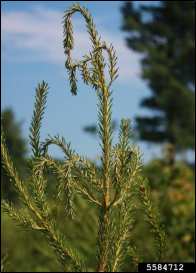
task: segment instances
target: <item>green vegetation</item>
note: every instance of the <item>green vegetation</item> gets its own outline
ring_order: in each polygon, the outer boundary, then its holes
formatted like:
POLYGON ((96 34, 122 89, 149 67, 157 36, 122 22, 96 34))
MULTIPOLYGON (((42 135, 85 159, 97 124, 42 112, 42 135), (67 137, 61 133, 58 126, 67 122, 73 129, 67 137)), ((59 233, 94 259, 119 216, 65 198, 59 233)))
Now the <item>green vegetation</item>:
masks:
MULTIPOLYGON (((1 147, 2 163, 24 206, 20 208, 9 201, 2 200, 2 209, 20 226, 29 231, 33 231, 36 237, 36 245, 39 252, 44 253, 44 245, 48 242, 56 257, 63 272, 83 272, 92 271, 105 272, 121 272, 125 266, 125 258, 129 256, 137 267, 140 254, 136 253, 136 248, 132 243, 131 237, 136 209, 140 206, 145 215, 145 220, 150 224, 152 232, 155 236, 154 261, 164 261, 167 253, 167 239, 154 204, 151 200, 151 195, 149 186, 139 173, 141 169, 141 158, 139 150, 130 145, 131 122, 122 118, 119 135, 119 143, 112 147, 112 93, 111 88, 112 84, 117 77, 117 71, 116 64, 117 60, 113 46, 108 46, 99 38, 92 19, 87 10, 79 5, 72 5, 64 16, 64 47, 67 58, 66 65, 70 78, 71 93, 76 96, 77 90, 76 69, 80 70, 84 83, 89 84, 95 89, 99 101, 98 110, 100 143, 102 150, 101 165, 99 169, 85 158, 80 156, 70 147, 70 143, 66 143, 64 138, 58 136, 50 137, 40 144, 40 130, 47 98, 48 86, 45 82, 39 83, 36 90, 35 107, 30 128, 30 144, 32 148, 33 155, 28 161, 28 183, 21 179, 10 157, 6 144, 3 129, 1 135, 1 147), (71 55, 74 43, 72 22, 71 17, 76 12, 81 13, 85 19, 94 49, 79 62, 73 62, 71 55), (92 244, 92 252, 82 246, 77 249, 77 242, 70 245, 68 238, 74 235, 69 228, 69 221, 75 221, 75 228, 78 224, 81 240, 92 244), (56 145, 61 148, 65 158, 64 162, 59 162, 50 157, 47 150, 50 145, 56 145), (93 227, 93 238, 89 238, 89 229, 92 228, 92 224, 88 226, 88 231, 81 233, 86 223, 79 215, 85 209, 84 215, 89 223, 89 219, 94 222, 93 227), (109 62, 109 68, 110 82, 106 83, 104 71, 106 64, 103 57, 102 51, 107 51, 109 62), (56 178, 53 182, 53 188, 50 193, 48 186, 47 172, 51 172, 56 178), (86 201, 90 202, 92 208, 86 213, 86 201), (39 241, 40 233, 45 238, 45 242, 39 241), (90 62, 92 68, 87 68, 90 62), (92 261, 86 258, 92 257, 92 261), (138 202, 134 200, 138 197, 138 202)), ((46 251, 47 259, 53 254, 46 251)), ((153 254, 149 260, 153 259, 153 254)), ((14 271, 19 270, 15 267, 14 271)))
POLYGON ((176 161, 173 166, 169 166, 167 157, 153 160, 143 169, 143 175, 148 177, 151 182, 151 186, 153 190, 153 197, 156 201, 164 220, 166 224, 165 228, 168 236, 170 248, 168 250, 168 255, 167 259, 174 262, 176 261, 195 262, 195 171, 193 167, 189 166, 184 161, 176 161))
POLYGON ((7 272, 7 264, 8 254, 5 252, 4 251, 1 255, 1 272, 7 272))
MULTIPOLYGON (((152 93, 150 97, 144 98, 141 102, 141 106, 154 111, 149 117, 137 116, 137 128, 141 139, 146 141, 172 144, 177 152, 195 148, 195 95, 194 91, 195 87, 195 1, 155 1, 159 4, 151 4, 150 6, 142 5, 134 9, 134 1, 126 1, 122 9, 123 19, 122 29, 128 33, 127 38, 127 46, 136 51, 142 53, 142 78, 147 81, 152 93)), ((170 144, 170 160, 174 161, 175 153, 170 144)))
MULTIPOLYGON (((14 114, 11 109, 7 109, 2 112, 2 125, 4 129, 4 132, 6 136, 6 144, 13 161, 21 176, 24 180, 26 177, 26 169, 27 165, 25 157, 27 154, 27 145, 26 141, 22 138, 21 131, 21 123, 17 123, 14 118, 14 114)), ((1 196, 2 196, 7 199, 8 198, 16 202, 18 201, 15 191, 9 180, 8 176, 7 176, 5 171, 1 166, 1 196)))

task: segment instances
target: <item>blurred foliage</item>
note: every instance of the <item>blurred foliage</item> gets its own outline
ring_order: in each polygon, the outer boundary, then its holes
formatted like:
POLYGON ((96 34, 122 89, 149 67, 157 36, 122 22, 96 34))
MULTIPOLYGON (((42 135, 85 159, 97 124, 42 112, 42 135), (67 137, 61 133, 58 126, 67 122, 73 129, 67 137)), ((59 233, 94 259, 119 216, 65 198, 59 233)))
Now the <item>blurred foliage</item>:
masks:
MULTIPOLYGON (((21 122, 16 122, 14 114, 12 110, 10 109, 6 109, 1 113, 2 119, 2 124, 6 138, 6 144, 9 150, 14 163, 19 172, 21 177, 24 179, 26 176, 26 169, 27 163, 25 157, 27 154, 27 145, 26 141, 22 136, 21 126, 21 122)), ((1 197, 8 198, 12 200, 17 201, 17 198, 15 198, 16 194, 13 185, 9 181, 9 179, 5 171, 1 165, 1 197)))
MULTIPOLYGON (((143 168, 143 174, 148 177, 152 190, 153 199, 159 207, 159 211, 162 216, 169 241, 169 248, 167 261, 176 262, 193 262, 195 258, 195 198, 194 169, 183 162, 176 162, 171 168, 166 159, 154 159, 143 168)), ((59 272, 61 271, 52 251, 48 246, 43 236, 38 233, 25 232, 13 222, 3 213, 2 216, 2 249, 9 249, 9 272, 33 272, 49 272, 59 272)), ((95 256, 96 230, 97 222, 95 206, 79 198, 75 199, 77 210, 77 219, 71 221, 65 220, 64 208, 62 208, 59 216, 60 224, 60 228, 65 234, 67 238, 78 251, 81 256, 90 268, 94 268, 96 264, 95 256)), ((133 231, 133 245, 137 246, 142 254, 144 260, 149 262, 154 242, 152 234, 150 234, 147 224, 141 218, 141 211, 138 211, 133 231)), ((128 258, 123 272, 134 272, 134 268, 131 265, 129 258, 128 258)), ((51 185, 53 180, 51 176, 51 185)))
MULTIPOLYGON (((169 241, 169 250, 167 260, 173 262, 185 262, 194 261, 195 253, 195 175, 194 166, 190 166, 182 161, 175 162, 172 166, 168 164, 168 158, 165 154, 162 159, 155 159, 144 166, 143 173, 149 180, 152 191, 153 198, 163 218, 169 241)), ((48 246, 48 244, 42 235, 36 232, 26 232, 19 227, 2 212, 1 221, 1 244, 2 250, 9 249, 9 257, 8 272, 42 272, 61 272, 59 265, 52 251, 48 246)), ((97 211, 95 206, 86 202, 79 197, 75 200, 77 211, 77 219, 71 221, 65 220, 64 209, 62 206, 59 216, 60 228, 65 234, 68 240, 79 250, 79 254, 90 268, 94 268, 96 263, 94 246, 96 242, 97 211)), ((145 221, 141 221, 141 211, 137 211, 136 220, 133 231, 133 245, 137 246, 142 254, 145 261, 149 261, 154 242, 153 237, 150 233, 145 221)), ((49 179, 49 200, 52 200, 52 193, 54 185, 54 176, 48 173, 49 179)), ((128 258, 123 272, 135 272, 128 258)), ((14 126, 5 132, 20 132, 13 120, 8 128, 14 126)), ((19 162, 25 162, 25 148, 23 153, 19 158, 19 162)), ((10 138, 10 147, 15 146, 15 138, 10 138)), ((21 134, 19 134, 17 143, 25 143, 23 139, 20 140, 21 134)), ((12 192, 3 192, 10 198, 12 197, 12 192)), ((22 165, 25 170, 26 163, 22 165)))
POLYGON ((182 261, 187 262, 194 261, 195 253, 195 172, 193 166, 188 166, 185 162, 181 161, 176 162, 173 166, 168 166, 168 159, 155 159, 145 166, 143 171, 145 176, 147 176, 151 184, 153 196, 157 203, 161 214, 164 218, 165 226, 170 243, 168 258, 168 261, 182 261))
POLYGON ((122 28, 127 34, 127 43, 128 47, 137 52, 142 53, 142 57, 141 61, 142 67, 142 78, 146 81, 150 88, 151 92, 151 96, 142 99, 141 106, 153 111, 149 117, 145 116, 141 116, 137 117, 137 128, 141 139, 150 142, 168 142, 174 144, 177 151, 195 148, 195 65, 195 1, 152 1, 151 4, 141 4, 135 8, 134 1, 125 1, 122 10, 123 21, 122 28))

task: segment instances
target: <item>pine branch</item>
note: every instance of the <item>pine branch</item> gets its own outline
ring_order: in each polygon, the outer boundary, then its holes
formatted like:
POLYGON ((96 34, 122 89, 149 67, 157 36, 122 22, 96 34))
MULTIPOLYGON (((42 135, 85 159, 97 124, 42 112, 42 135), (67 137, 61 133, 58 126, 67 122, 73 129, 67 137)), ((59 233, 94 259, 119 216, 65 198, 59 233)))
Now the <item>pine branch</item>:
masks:
POLYGON ((47 84, 43 81, 40 85, 39 83, 36 89, 36 93, 35 100, 36 100, 35 104, 35 108, 34 110, 30 128, 30 136, 29 134, 30 140, 30 144, 32 148, 33 153, 35 157, 39 157, 40 155, 40 134, 41 122, 43 118, 46 102, 48 91, 48 84, 47 84))
POLYGON ((131 124, 130 120, 122 119, 121 122, 119 134, 119 143, 114 148, 112 154, 113 158, 112 163, 113 168, 112 179, 116 192, 114 199, 111 204, 112 206, 116 206, 125 200, 129 198, 132 191, 133 183, 135 180, 137 175, 141 168, 141 157, 140 152, 133 147, 130 146, 131 128, 131 124))
POLYGON ((51 157, 47 156, 48 157, 41 157, 37 160, 36 165, 36 167, 39 171, 40 166, 44 167, 47 166, 49 170, 53 172, 57 177, 56 190, 56 192, 54 196, 55 200, 55 206, 54 210, 58 211, 57 210, 58 206, 61 200, 64 200, 66 205, 66 212, 69 218, 71 219, 74 217, 75 209, 73 202, 74 195, 75 195, 72 181, 71 170, 71 166, 69 165, 63 166, 54 161, 51 157))
POLYGON ((48 229, 47 230, 45 233, 49 241, 51 246, 55 253, 61 265, 63 271, 66 272, 67 268, 71 266, 73 268, 74 272, 88 272, 85 267, 83 262, 80 259, 77 253, 72 250, 70 246, 66 241, 65 237, 56 230, 56 227, 48 229))
POLYGON ((161 223, 160 217, 154 204, 151 200, 151 195, 150 188, 146 179, 144 180, 140 178, 137 183, 136 188, 137 194, 141 202, 141 208, 144 213, 146 217, 145 220, 151 225, 152 229, 151 230, 153 234, 154 232, 155 238, 155 248, 154 252, 155 260, 157 262, 165 261, 164 260, 166 254, 167 246, 167 238, 165 232, 161 223))
POLYGON ((44 176, 44 167, 40 165, 39 164, 39 168, 35 167, 37 166, 36 163, 38 159, 39 158, 31 158, 29 161, 30 166, 29 171, 30 172, 29 177, 29 181, 31 189, 35 203, 36 207, 38 208, 40 213, 43 217, 47 217, 49 214, 49 209, 47 199, 47 181, 45 177, 44 176))
POLYGON ((134 186, 134 182, 136 181, 137 176, 141 169, 142 164, 141 163, 141 157, 139 149, 137 150, 136 151, 135 147, 129 147, 129 151, 128 156, 130 159, 128 164, 127 165, 127 176, 126 183, 123 184, 123 188, 122 186, 120 193, 119 191, 116 191, 116 194, 112 204, 114 205, 112 206, 116 206, 119 204, 124 200, 129 198, 129 197, 132 192, 134 186))
POLYGON ((22 200, 24 204, 28 206, 29 202, 29 199, 27 194, 27 190, 25 186, 24 187, 24 182, 20 179, 17 171, 9 155, 8 149, 7 149, 5 141, 4 134, 2 127, 1 128, 1 159, 2 165, 14 186, 19 195, 20 199, 22 200))
POLYGON ((111 272, 121 272, 121 271, 123 267, 123 263, 125 259, 127 254, 127 250, 131 237, 131 231, 133 227, 134 218, 135 206, 125 202, 119 206, 119 228, 117 238, 113 241, 115 241, 115 245, 113 245, 113 249, 112 256, 111 261, 112 259, 111 269, 110 273, 111 272))
POLYGON ((129 246, 128 249, 127 254, 130 256, 131 260, 131 261, 135 267, 136 271, 137 270, 136 272, 138 272, 138 264, 142 262, 142 258, 136 246, 129 246))
POLYGON ((43 227, 39 227, 35 221, 29 216, 27 209, 21 209, 18 211, 16 211, 13 204, 8 201, 3 200, 1 206, 4 212, 10 216, 18 225, 28 230, 34 229, 35 230, 44 230, 44 228, 43 227))
POLYGON ((112 221, 110 216, 111 214, 110 210, 105 210, 107 209, 103 207, 100 209, 99 222, 98 228, 97 247, 97 254, 98 264, 98 268, 97 272, 104 272, 106 271, 106 267, 108 264, 108 258, 110 246, 110 238, 112 230, 112 221))
POLYGON ((7 272, 8 260, 8 253, 7 252, 3 252, 1 258, 1 272, 7 272))
POLYGON ((51 246, 53 249, 57 257, 61 264, 62 268, 62 269, 67 268, 67 263, 71 263, 74 268, 75 272, 87 272, 85 269, 83 264, 78 257, 77 253, 72 251, 70 246, 69 245, 66 241, 64 236, 60 234, 57 230, 56 222, 48 218, 44 218, 40 215, 39 214, 33 206, 32 204, 29 205, 29 209, 31 209, 35 214, 42 225, 42 227, 38 227, 29 216, 26 211, 20 210, 21 211, 17 214, 13 206, 4 201, 2 203, 2 207, 6 213, 20 225, 26 228, 30 228, 38 230, 45 234, 49 241, 51 246))
POLYGON ((74 173, 80 180, 84 181, 87 179, 86 174, 87 172, 88 176, 88 182, 92 184, 92 185, 98 192, 103 190, 103 184, 101 180, 93 163, 89 162, 86 158, 82 157, 79 156, 75 151, 70 148, 70 143, 66 143, 64 138, 60 139, 58 135, 53 138, 51 136, 44 142, 42 144, 43 155, 47 155, 47 150, 50 145, 56 145, 61 148, 61 149, 65 156, 65 160, 72 166, 74 173))
POLYGON ((131 124, 130 120, 122 119, 120 127, 119 136, 119 144, 117 144, 115 148, 113 153, 114 157, 113 158, 114 174, 115 186, 119 192, 119 195, 123 186, 129 178, 128 179, 129 172, 128 174, 129 168, 126 167, 131 164, 132 157, 129 148, 131 132, 131 124))

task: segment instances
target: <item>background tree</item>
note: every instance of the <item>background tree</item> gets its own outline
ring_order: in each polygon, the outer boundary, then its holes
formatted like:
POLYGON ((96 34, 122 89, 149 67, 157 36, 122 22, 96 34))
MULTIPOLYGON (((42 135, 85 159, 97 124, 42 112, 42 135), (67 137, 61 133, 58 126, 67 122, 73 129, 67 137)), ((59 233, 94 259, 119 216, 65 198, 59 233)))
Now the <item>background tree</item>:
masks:
MULTIPOLYGON (((147 81, 152 93, 150 97, 144 98, 141 102, 141 106, 153 110, 154 114, 149 117, 138 117, 136 118, 139 135, 142 140, 153 142, 169 143, 173 145, 176 151, 181 151, 195 148, 195 120, 194 116, 195 108, 195 95, 194 91, 195 79, 195 1, 160 1, 160 4, 155 6, 141 6, 135 9, 132 1, 126 1, 122 8, 123 20, 122 29, 128 33, 127 44, 132 50, 142 53, 142 78, 147 81)), ((174 156, 170 144, 171 160, 174 156)))
MULTIPOLYGON (((27 149, 26 142, 22 136, 21 126, 21 122, 17 122, 15 121, 15 117, 13 111, 10 109, 6 109, 1 114, 3 118, 2 121, 2 126, 3 126, 6 138, 6 144, 8 148, 13 159, 13 161, 15 165, 20 171, 22 177, 25 178, 26 174, 25 176, 26 171, 25 167, 27 163, 26 162, 25 156, 27 155, 27 149)), ((1 166, 1 186, 2 194, 4 198, 10 198, 13 200, 16 194, 14 189, 9 181, 9 179, 4 169, 1 166)))

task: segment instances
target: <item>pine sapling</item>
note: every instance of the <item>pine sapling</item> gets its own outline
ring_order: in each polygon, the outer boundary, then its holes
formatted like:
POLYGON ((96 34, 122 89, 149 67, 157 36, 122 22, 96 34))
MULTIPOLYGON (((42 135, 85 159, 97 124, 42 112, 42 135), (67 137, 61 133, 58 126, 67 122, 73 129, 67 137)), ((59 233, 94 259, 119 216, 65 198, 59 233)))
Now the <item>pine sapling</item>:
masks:
POLYGON ((164 260, 166 252, 167 240, 156 209, 151 200, 150 191, 147 181, 140 177, 139 173, 141 169, 141 156, 139 150, 130 145, 131 123, 129 119, 122 119, 119 134, 119 143, 112 147, 112 84, 118 76, 117 59, 113 44, 108 46, 98 35, 92 18, 87 9, 78 4, 71 6, 65 14, 63 23, 64 27, 64 51, 67 57, 65 65, 68 71, 72 95, 77 95, 77 86, 76 71, 79 70, 85 84, 92 86, 98 97, 98 112, 100 144, 102 149, 101 162, 101 170, 97 169, 95 165, 86 158, 77 154, 65 140, 58 135, 53 137, 49 136, 44 142, 40 143, 40 130, 47 99, 48 86, 45 82, 39 83, 36 90, 35 105, 30 128, 30 144, 32 148, 32 155, 29 161, 28 175, 29 179, 29 187, 22 181, 10 157, 5 141, 3 129, 1 133, 1 147, 2 163, 17 191, 20 198, 27 208, 17 210, 13 204, 5 200, 1 203, 3 210, 15 221, 25 229, 38 231, 45 235, 57 258, 60 263, 63 272, 88 272, 88 268, 81 259, 77 251, 73 249, 63 234, 58 229, 58 216, 59 208, 64 202, 66 215, 70 220, 77 217, 73 198, 78 194, 99 208, 97 240, 95 244, 97 248, 97 267, 94 271, 103 272, 122 272, 125 259, 128 255, 136 267, 141 260, 138 249, 131 242, 131 231, 133 226, 136 207, 133 201, 133 195, 138 196, 141 203, 141 207, 155 235, 154 261, 160 262, 164 260), (85 19, 88 33, 92 42, 92 51, 80 61, 73 61, 71 54, 74 44, 72 21, 72 15, 78 11, 85 19), (47 193, 47 178, 45 174, 45 170, 51 171, 56 177, 56 181, 53 206, 49 205, 47 193), (56 145, 62 150, 65 159, 62 165, 47 154, 49 145, 56 145), (105 74, 106 63, 103 57, 103 51, 107 52, 109 64, 109 81, 107 84, 105 74), (115 196, 111 195, 112 188, 115 196))

